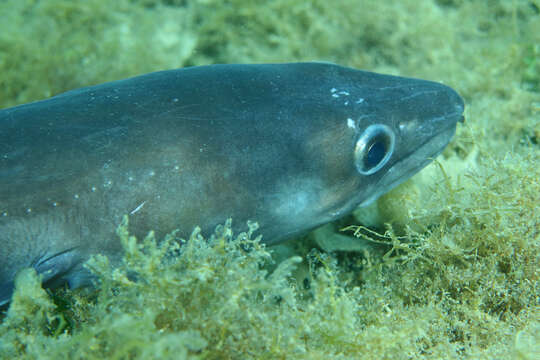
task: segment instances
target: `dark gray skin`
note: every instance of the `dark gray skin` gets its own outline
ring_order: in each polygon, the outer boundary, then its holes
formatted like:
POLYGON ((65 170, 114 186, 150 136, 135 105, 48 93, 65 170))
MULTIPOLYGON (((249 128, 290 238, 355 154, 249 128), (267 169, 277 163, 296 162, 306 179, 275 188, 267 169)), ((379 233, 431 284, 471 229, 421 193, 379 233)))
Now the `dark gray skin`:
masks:
POLYGON ((91 278, 83 265, 91 254, 102 253, 115 262, 121 258, 121 246, 114 233, 124 214, 130 216, 130 232, 140 237, 153 228, 160 236, 178 227, 185 238, 198 224, 206 234, 231 217, 236 231, 246 230, 246 220, 258 221, 264 242, 273 244, 344 216, 358 206, 367 204, 416 173, 440 153, 453 136, 457 122, 462 119, 463 103, 456 91, 439 83, 372 73, 325 63, 297 63, 255 65, 214 65, 159 72, 75 90, 45 100, 0 110, 0 304, 10 301, 15 274, 24 267, 33 267, 42 277, 44 286, 55 286, 67 282, 72 288, 88 284, 91 278))

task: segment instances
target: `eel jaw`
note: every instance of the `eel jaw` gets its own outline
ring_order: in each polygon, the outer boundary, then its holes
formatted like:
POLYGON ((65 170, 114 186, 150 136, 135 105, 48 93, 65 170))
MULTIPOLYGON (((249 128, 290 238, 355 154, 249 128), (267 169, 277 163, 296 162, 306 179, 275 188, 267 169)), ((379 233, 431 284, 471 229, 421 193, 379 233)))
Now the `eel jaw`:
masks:
POLYGON ((435 135, 407 156, 392 165, 381 178, 374 187, 375 191, 367 198, 360 203, 359 207, 364 207, 369 205, 378 199, 382 195, 388 192, 410 178, 421 170, 436 158, 446 147, 451 140, 456 130, 455 124, 435 135))

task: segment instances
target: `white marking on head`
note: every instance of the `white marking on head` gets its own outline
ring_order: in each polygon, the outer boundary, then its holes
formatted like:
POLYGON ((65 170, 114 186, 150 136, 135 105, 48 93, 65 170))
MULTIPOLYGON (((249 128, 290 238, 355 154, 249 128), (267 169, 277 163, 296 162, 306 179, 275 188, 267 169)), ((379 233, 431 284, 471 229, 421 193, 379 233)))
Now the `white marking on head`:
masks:
POLYGON ((347 126, 352 129, 356 129, 356 126, 354 120, 350 118, 347 118, 347 126))
POLYGON ((421 125, 419 124, 417 119, 411 118, 406 121, 407 122, 404 121, 399 123, 398 127, 401 132, 407 132, 407 131, 411 132, 415 130, 416 129, 420 128, 421 125))
POLYGON ((356 104, 358 104, 363 103, 365 99, 363 98, 359 98, 356 102, 356 104))

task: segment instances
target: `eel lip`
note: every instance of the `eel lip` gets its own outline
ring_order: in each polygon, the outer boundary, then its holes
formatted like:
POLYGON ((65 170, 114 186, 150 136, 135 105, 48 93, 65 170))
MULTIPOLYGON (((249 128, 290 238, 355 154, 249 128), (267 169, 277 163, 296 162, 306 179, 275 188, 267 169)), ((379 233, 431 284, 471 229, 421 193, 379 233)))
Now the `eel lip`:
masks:
POLYGON ((369 205, 383 195, 407 180, 420 171, 432 161, 444 150, 451 140, 456 130, 456 122, 453 122, 452 125, 441 131, 419 146, 410 154, 392 165, 377 183, 375 192, 371 194, 368 198, 361 202, 359 206, 362 207, 369 205))

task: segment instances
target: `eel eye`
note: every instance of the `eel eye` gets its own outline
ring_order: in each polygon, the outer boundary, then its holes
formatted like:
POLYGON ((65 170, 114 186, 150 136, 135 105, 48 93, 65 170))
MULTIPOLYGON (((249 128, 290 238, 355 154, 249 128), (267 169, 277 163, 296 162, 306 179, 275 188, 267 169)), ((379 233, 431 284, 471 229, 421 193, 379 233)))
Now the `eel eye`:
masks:
POLYGON ((365 175, 370 175, 380 170, 389 160, 394 150, 395 140, 395 136, 391 129, 388 126, 380 124, 375 124, 368 126, 357 141, 354 152, 356 167, 360 174, 365 175))

